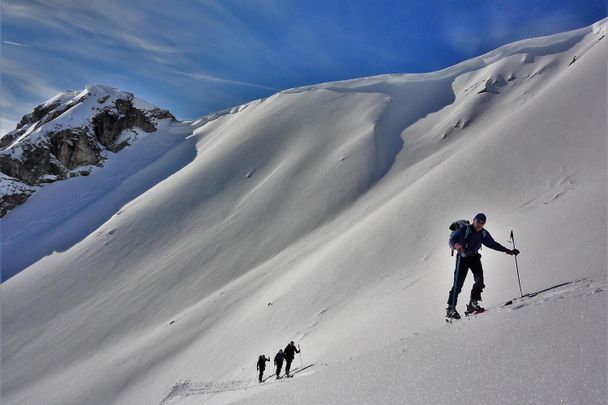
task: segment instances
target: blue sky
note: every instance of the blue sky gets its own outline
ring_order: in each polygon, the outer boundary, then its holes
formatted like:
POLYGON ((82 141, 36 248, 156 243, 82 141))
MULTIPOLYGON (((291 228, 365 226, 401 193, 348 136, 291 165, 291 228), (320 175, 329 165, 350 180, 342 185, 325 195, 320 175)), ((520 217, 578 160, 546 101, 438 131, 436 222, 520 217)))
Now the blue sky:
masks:
POLYGON ((551 34, 589 25, 607 16, 607 0, 401 0, 188 0, 1 0, 2 45, 0 51, 2 80, 0 104, 3 134, 13 129, 21 117, 43 101, 66 89, 82 89, 87 84, 104 84, 132 92, 138 97, 171 111, 180 119, 194 119, 211 112, 238 105, 292 87, 387 73, 415 73, 439 70, 516 40, 551 34))

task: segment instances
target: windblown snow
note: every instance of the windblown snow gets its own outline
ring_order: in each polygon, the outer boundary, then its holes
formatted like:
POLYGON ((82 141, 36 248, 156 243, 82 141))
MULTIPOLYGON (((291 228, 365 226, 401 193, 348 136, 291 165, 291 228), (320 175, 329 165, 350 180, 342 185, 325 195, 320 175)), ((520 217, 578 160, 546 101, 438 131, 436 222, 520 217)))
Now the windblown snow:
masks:
MULTIPOLYGON (((608 20, 559 35, 521 41, 441 71, 425 74, 386 75, 292 89, 193 122, 169 124, 110 158, 104 168, 95 168, 89 176, 48 184, 2 219, 2 261, 25 255, 31 264, 2 284, 2 401, 6 404, 253 404, 608 403, 607 322, 607 44, 608 20), (483 303, 488 312, 447 325, 442 318, 455 264, 447 243, 451 221, 471 218, 479 211, 488 215, 487 231, 505 246, 513 229, 524 294, 567 283, 504 307, 499 305, 520 295, 513 257, 487 249, 482 250, 486 286, 483 303), (303 350, 294 361, 295 378, 257 382, 255 362, 261 353, 271 357, 293 339, 303 350)), ((468 279, 458 302, 462 313, 472 281, 468 279)))

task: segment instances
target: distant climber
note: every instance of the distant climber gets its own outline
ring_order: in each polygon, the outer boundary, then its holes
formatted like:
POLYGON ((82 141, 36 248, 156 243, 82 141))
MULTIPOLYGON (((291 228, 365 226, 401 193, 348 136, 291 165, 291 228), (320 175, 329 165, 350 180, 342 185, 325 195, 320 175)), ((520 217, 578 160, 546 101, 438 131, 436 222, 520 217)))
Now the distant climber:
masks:
POLYGON ((276 354, 274 358, 274 362, 276 370, 276 378, 278 379, 280 378, 280 374, 285 356, 282 349, 279 349, 278 353, 276 354))
POLYGON ((259 382, 261 383, 263 380, 263 376, 267 361, 270 361, 270 358, 268 358, 264 355, 260 355, 258 359, 257 365, 257 369, 259 372, 259 382))
POLYGON ((286 347, 284 350, 284 354, 286 362, 286 364, 285 373, 286 377, 290 377, 290 370, 291 364, 295 356, 295 353, 300 353, 299 346, 296 348, 294 341, 291 341, 286 347))

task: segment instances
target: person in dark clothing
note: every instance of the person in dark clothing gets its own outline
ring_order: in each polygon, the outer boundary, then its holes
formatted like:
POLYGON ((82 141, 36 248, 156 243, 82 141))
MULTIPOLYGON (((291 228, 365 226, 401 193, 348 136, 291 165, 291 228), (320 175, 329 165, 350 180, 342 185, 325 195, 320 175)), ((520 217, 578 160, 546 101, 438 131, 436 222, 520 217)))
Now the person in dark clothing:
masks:
POLYGON ((285 374, 288 378, 290 375, 290 370, 291 364, 295 356, 295 353, 300 353, 299 347, 299 345, 297 349, 293 341, 291 341, 286 347, 284 350, 284 355, 286 362, 285 374))
POLYGON ((285 356, 282 349, 279 349, 278 353, 275 355, 274 362, 276 369, 276 378, 278 379, 280 378, 280 374, 285 356))
POLYGON ((482 312, 486 310, 479 305, 481 298, 481 294, 485 286, 482 266, 481 261, 481 256, 478 252, 482 244, 494 250, 504 252, 510 255, 518 255, 520 252, 516 249, 510 250, 494 240, 488 231, 484 229, 486 221, 486 217, 482 212, 475 216, 472 224, 462 227, 451 236, 449 241, 450 247, 454 249, 458 252, 454 274, 454 281, 448 297, 446 313, 447 318, 459 319, 460 315, 456 310, 457 299, 464 283, 469 268, 473 274, 474 280, 474 284, 471 291, 470 301, 467 307, 467 313, 482 312))
POLYGON ((263 375, 267 361, 270 361, 270 358, 268 358, 264 355, 260 355, 258 359, 257 365, 257 369, 259 372, 259 382, 261 383, 263 379, 263 375))

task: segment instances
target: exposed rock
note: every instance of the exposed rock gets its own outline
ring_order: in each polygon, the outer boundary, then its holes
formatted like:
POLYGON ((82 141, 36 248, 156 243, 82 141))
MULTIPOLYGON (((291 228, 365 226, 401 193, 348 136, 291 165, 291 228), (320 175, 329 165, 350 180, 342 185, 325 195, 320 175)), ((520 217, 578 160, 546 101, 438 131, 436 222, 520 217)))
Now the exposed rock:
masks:
POLYGON ((19 129, 23 128, 25 125, 30 124, 36 123, 46 116, 52 111, 54 110, 61 104, 59 101, 45 105, 43 104, 36 107, 32 113, 23 116, 21 120, 18 124, 16 128, 19 129))
MULTIPOLYGON (((159 109, 139 100, 134 99, 133 95, 103 86, 92 86, 81 92, 67 91, 36 107, 33 112, 24 116, 15 130, 0 138, 0 171, 11 178, 30 186, 35 186, 75 176, 90 174, 90 166, 102 166, 107 156, 106 151, 115 153, 128 146, 138 133, 151 133, 156 131, 157 122, 164 119, 175 120, 174 116, 168 111, 159 109)), ((14 206, 24 202, 35 189, 2 195, 2 209, 0 217, 4 216, 14 206)), ((0 181, 6 182, 7 177, 3 176, 0 181)))
POLYGON ((115 106, 111 108, 106 107, 92 119, 93 129, 96 138, 101 145, 114 152, 118 151, 128 145, 124 143, 116 144, 115 142, 122 131, 136 127, 141 129, 146 132, 150 133, 156 130, 155 126, 144 112, 133 107, 131 100, 125 100, 119 99, 115 101, 115 106))
POLYGON ((0 218, 5 216, 9 211, 27 200, 35 190, 35 189, 24 184, 15 179, 5 176, 0 173, 0 218))
POLYGON ((15 130, 5 135, 1 138, 0 139, 0 150, 2 150, 6 148, 11 144, 13 143, 15 139, 16 139, 21 135, 19 135, 17 130, 15 130))

